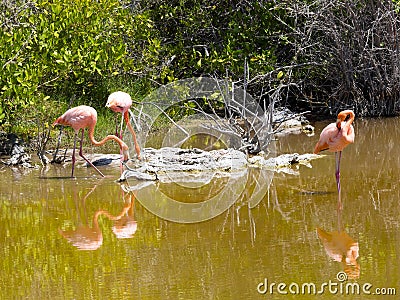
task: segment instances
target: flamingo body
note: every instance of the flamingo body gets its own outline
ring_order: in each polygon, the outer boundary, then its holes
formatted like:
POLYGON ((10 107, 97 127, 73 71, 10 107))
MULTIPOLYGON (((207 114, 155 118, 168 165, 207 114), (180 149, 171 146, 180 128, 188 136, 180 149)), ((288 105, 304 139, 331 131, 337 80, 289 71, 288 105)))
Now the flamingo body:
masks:
POLYGON ((314 153, 317 154, 321 151, 326 150, 333 152, 339 152, 343 150, 349 144, 354 142, 355 135, 353 126, 351 125, 354 120, 355 116, 353 111, 349 110, 346 110, 339 113, 336 123, 332 123, 325 127, 320 134, 320 138, 316 145, 314 149, 314 153), (348 119, 348 121, 344 120, 348 119))
POLYGON ((58 125, 70 126, 76 131, 93 126, 97 123, 97 111, 93 108, 89 106, 82 105, 70 109, 66 111, 63 115, 57 118, 53 124, 53 126, 58 125))
POLYGON ((73 128, 75 132, 73 153, 72 156, 72 172, 71 176, 72 178, 74 173, 75 157, 75 152, 77 135, 80 130, 82 131, 82 136, 80 142, 80 148, 79 155, 84 159, 103 177, 105 176, 83 155, 82 147, 83 145, 84 128, 88 128, 89 138, 92 144, 96 146, 100 146, 106 143, 107 141, 112 140, 116 141, 119 145, 122 153, 124 161, 129 160, 129 150, 127 145, 120 139, 114 135, 109 135, 99 142, 95 140, 94 136, 94 132, 95 126, 97 122, 97 113, 95 109, 89 106, 83 105, 75 107, 68 110, 61 116, 57 118, 52 126, 59 125, 69 126, 73 128))
POLYGON ((129 111, 132 104, 132 100, 129 94, 121 91, 117 91, 110 94, 107 101, 106 106, 116 113, 120 113, 122 114, 120 134, 120 138, 122 138, 122 127, 124 119, 128 128, 132 135, 134 142, 135 149, 138 159, 140 159, 140 149, 139 145, 137 141, 136 134, 130 122, 129 111))

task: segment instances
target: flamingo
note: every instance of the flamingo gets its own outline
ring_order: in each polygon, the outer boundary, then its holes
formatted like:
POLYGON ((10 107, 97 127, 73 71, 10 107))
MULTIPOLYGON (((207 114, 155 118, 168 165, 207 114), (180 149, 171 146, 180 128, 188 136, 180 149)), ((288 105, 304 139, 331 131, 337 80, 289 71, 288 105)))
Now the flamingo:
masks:
POLYGON ((325 127, 320 134, 320 138, 316 145, 314 149, 314 154, 317 154, 321 151, 327 150, 331 152, 335 152, 336 169, 335 174, 337 184, 337 188, 339 197, 338 204, 338 209, 342 209, 340 194, 341 190, 340 181, 340 164, 342 152, 345 147, 350 144, 354 142, 355 135, 353 126, 352 126, 355 116, 354 112, 351 110, 344 110, 338 114, 336 123, 332 123, 325 127))
POLYGON ((103 173, 90 162, 83 154, 82 149, 84 133, 85 128, 88 128, 88 132, 89 138, 92 144, 96 146, 100 146, 106 143, 107 141, 112 140, 116 141, 118 143, 123 154, 123 160, 126 161, 129 159, 129 150, 127 145, 120 139, 114 135, 109 135, 99 142, 94 139, 94 131, 97 120, 97 111, 92 107, 84 105, 74 107, 66 111, 62 116, 58 117, 52 125, 62 125, 69 126, 73 128, 75 132, 73 153, 72 154, 72 170, 71 177, 74 177, 75 155, 76 141, 78 133, 81 129, 82 133, 80 141, 80 146, 79 155, 87 162, 103 177, 104 177, 103 173))
POLYGON ((124 118, 127 126, 133 137, 136 154, 138 159, 140 159, 140 148, 137 141, 135 132, 130 122, 129 111, 132 104, 132 100, 129 94, 121 91, 117 91, 110 94, 107 101, 106 106, 116 113, 122 113, 120 133, 120 138, 122 138, 122 129, 124 118))

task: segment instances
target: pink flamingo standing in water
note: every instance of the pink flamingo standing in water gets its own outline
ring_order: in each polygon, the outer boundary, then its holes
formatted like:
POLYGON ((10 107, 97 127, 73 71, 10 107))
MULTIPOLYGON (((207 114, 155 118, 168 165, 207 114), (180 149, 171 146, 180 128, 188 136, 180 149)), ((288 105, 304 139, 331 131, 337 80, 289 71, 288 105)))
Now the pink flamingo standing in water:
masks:
POLYGON ((313 152, 317 155, 320 151, 327 150, 331 152, 335 152, 336 168, 335 174, 336 178, 338 194, 338 209, 342 209, 341 197, 340 194, 341 190, 340 181, 340 165, 342 150, 349 144, 354 142, 355 135, 353 126, 352 126, 355 116, 354 112, 351 110, 345 110, 338 114, 336 123, 332 123, 325 127, 320 134, 320 138, 316 145, 313 152))
POLYGON ((120 139, 114 135, 109 135, 99 142, 94 139, 94 132, 95 126, 97 122, 97 113, 95 109, 89 106, 82 105, 80 106, 74 107, 68 110, 61 116, 57 118, 53 124, 53 126, 58 125, 62 125, 69 126, 73 128, 75 132, 73 153, 72 154, 72 170, 71 177, 73 177, 74 172, 75 160, 76 162, 75 155, 76 141, 78 133, 81 129, 82 135, 80 141, 80 146, 79 155, 87 162, 103 177, 104 177, 101 171, 97 168, 84 156, 82 151, 84 132, 85 128, 88 128, 88 132, 89 138, 92 144, 96 146, 100 146, 106 143, 107 141, 112 140, 116 141, 119 145, 122 152, 124 161, 127 161, 129 158, 129 150, 127 145, 120 139))
POLYGON ((107 101, 106 106, 116 113, 122 113, 121 125, 120 132, 120 138, 122 138, 122 129, 124 118, 127 126, 133 137, 134 142, 135 150, 137 154, 137 158, 140 159, 140 148, 138 144, 135 132, 130 122, 129 111, 132 104, 132 100, 129 94, 121 91, 117 91, 110 94, 107 101))

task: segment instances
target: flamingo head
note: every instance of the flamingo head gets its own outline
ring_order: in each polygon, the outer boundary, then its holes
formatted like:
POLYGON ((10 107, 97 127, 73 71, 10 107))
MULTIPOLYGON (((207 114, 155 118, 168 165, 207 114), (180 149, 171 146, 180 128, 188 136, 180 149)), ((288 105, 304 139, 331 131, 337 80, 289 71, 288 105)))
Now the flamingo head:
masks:
POLYGON ((106 105, 106 107, 110 108, 113 111, 117 113, 123 113, 128 110, 131 106, 132 105, 132 101, 130 95, 124 92, 118 91, 109 95, 106 105))
POLYGON ((118 140, 118 142, 120 146, 120 148, 122 152, 123 158, 123 162, 125 162, 129 160, 130 159, 129 154, 129 149, 125 142, 124 142, 121 140, 117 138, 118 140))
POLYGON ((337 117, 336 126, 339 130, 342 128, 342 123, 346 123, 348 122, 351 124, 353 122, 355 115, 353 111, 351 110, 344 110, 339 113, 337 117))
POLYGON ((122 148, 123 160, 124 162, 128 161, 130 159, 129 156, 129 150, 127 146, 126 148, 124 147, 122 148))

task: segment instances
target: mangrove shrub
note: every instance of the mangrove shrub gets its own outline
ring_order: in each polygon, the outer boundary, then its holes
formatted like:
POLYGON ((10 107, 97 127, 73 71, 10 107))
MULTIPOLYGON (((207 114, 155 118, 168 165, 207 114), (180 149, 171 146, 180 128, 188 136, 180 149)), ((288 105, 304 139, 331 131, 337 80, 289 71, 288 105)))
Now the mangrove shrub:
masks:
POLYGON ((180 0, 103 0, 99 1, 87 0, 5 0, 0 3, 0 18, 2 30, 0 34, 0 127, 8 131, 17 126, 25 126, 35 118, 52 119, 68 106, 86 103, 101 110, 109 93, 117 89, 122 89, 132 94, 135 99, 161 84, 195 76, 210 76, 228 79, 240 84, 258 100, 263 108, 269 102, 270 96, 279 86, 281 106, 290 106, 298 110, 312 110, 316 112, 334 114, 340 109, 351 108, 359 115, 369 116, 398 114, 399 110, 400 91, 399 50, 399 0, 349 0, 292 1, 180 0))
MULTIPOLYGON (((87 104, 104 106, 106 94, 104 83, 107 78, 116 77, 127 73, 140 72, 146 62, 146 51, 158 51, 148 46, 147 39, 151 39, 152 21, 142 14, 133 14, 117 0, 98 1, 84 0, 71 0, 55 1, 38 0, 34 1, 3 1, 0 5, 2 30, 0 34, 0 68, 1 103, 0 110, 0 124, 4 127, 16 126, 21 120, 21 111, 28 109, 32 116, 43 113, 51 116, 51 103, 62 100, 70 105, 73 98, 83 98, 87 104), (140 60, 128 59, 127 49, 135 35, 138 40, 146 40, 146 44, 135 52, 141 52, 140 60)), ((62 109, 66 104, 61 104, 62 109)))

